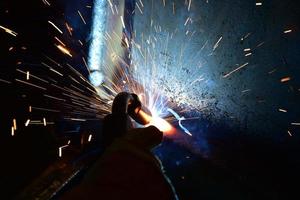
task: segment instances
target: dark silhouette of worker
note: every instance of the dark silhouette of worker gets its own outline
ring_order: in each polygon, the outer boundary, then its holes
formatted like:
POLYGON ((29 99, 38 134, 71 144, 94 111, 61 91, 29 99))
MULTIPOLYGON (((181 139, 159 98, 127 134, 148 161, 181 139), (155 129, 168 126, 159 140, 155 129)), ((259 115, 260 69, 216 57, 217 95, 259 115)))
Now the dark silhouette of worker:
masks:
POLYGON ((150 151, 155 147, 161 143, 163 139, 163 133, 153 126, 142 128, 133 129, 128 114, 132 108, 119 106, 120 102, 136 107, 137 103, 128 101, 127 97, 132 100, 132 95, 127 93, 116 96, 113 106, 112 114, 108 115, 104 120, 103 137, 103 145, 107 147, 104 153, 88 172, 81 184, 64 196, 62 199, 86 199, 91 200, 95 199, 112 200, 174 200, 178 199, 170 181, 164 173, 163 167, 160 160, 150 151), (116 109, 116 106, 122 109, 116 109), (125 112, 121 112, 123 108, 125 112))

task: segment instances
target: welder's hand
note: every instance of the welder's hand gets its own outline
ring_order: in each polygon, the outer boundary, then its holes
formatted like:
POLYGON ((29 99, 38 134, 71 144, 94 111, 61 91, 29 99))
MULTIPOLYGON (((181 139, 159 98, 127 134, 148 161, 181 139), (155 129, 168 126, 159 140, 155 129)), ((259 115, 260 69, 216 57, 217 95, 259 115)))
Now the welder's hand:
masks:
POLYGON ((129 130, 125 137, 126 140, 142 148, 147 149, 151 149, 158 145, 162 142, 163 138, 163 132, 160 131, 160 130, 153 126, 150 126, 145 128, 141 128, 133 129, 129 130))

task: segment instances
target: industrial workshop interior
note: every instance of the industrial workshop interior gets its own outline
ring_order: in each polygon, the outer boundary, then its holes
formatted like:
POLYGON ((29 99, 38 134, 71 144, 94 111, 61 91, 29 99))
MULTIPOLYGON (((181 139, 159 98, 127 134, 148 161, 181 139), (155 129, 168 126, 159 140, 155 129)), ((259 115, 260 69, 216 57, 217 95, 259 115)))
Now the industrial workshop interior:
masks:
POLYGON ((35 0, 28 1, 11 0, 0 0, 0 154, 0 200, 94 200, 259 200, 279 200, 300 199, 299 186, 300 170, 300 1, 296 0, 35 0))

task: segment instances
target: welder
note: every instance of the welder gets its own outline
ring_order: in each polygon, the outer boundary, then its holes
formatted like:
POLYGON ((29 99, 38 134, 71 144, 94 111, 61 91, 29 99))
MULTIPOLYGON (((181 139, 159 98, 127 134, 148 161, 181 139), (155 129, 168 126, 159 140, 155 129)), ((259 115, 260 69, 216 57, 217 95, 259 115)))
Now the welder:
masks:
POLYGON ((150 150, 160 144, 163 139, 163 133, 155 127, 151 126, 144 128, 133 128, 132 119, 143 126, 150 122, 142 115, 152 115, 142 105, 137 95, 125 92, 122 92, 115 97, 112 107, 112 112, 104 118, 102 145, 107 148, 99 160, 94 164, 86 175, 82 183, 63 197, 63 199, 93 199, 116 200, 125 199, 136 200, 169 200, 178 199, 171 183, 164 173, 162 165, 160 161, 150 150))

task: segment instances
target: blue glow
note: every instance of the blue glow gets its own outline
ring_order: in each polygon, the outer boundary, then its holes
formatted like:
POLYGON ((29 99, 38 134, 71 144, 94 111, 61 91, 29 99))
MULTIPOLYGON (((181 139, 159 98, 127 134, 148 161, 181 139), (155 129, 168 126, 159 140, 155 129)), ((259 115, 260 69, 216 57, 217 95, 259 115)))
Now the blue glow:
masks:
POLYGON ((107 0, 95 0, 94 2, 93 21, 91 33, 91 41, 89 50, 88 65, 90 70, 93 71, 97 71, 97 73, 93 72, 92 72, 90 76, 90 80, 93 85, 98 86, 103 82, 103 75, 101 72, 101 68, 103 65, 103 61, 104 57, 103 55, 105 46, 105 42, 104 37, 106 27, 107 9, 107 0))
POLYGON ((191 136, 192 136, 192 135, 189 130, 182 125, 181 121, 186 119, 184 118, 186 117, 181 117, 173 110, 169 108, 167 109, 173 116, 174 114, 174 116, 178 121, 178 123, 181 129, 187 134, 191 136))

